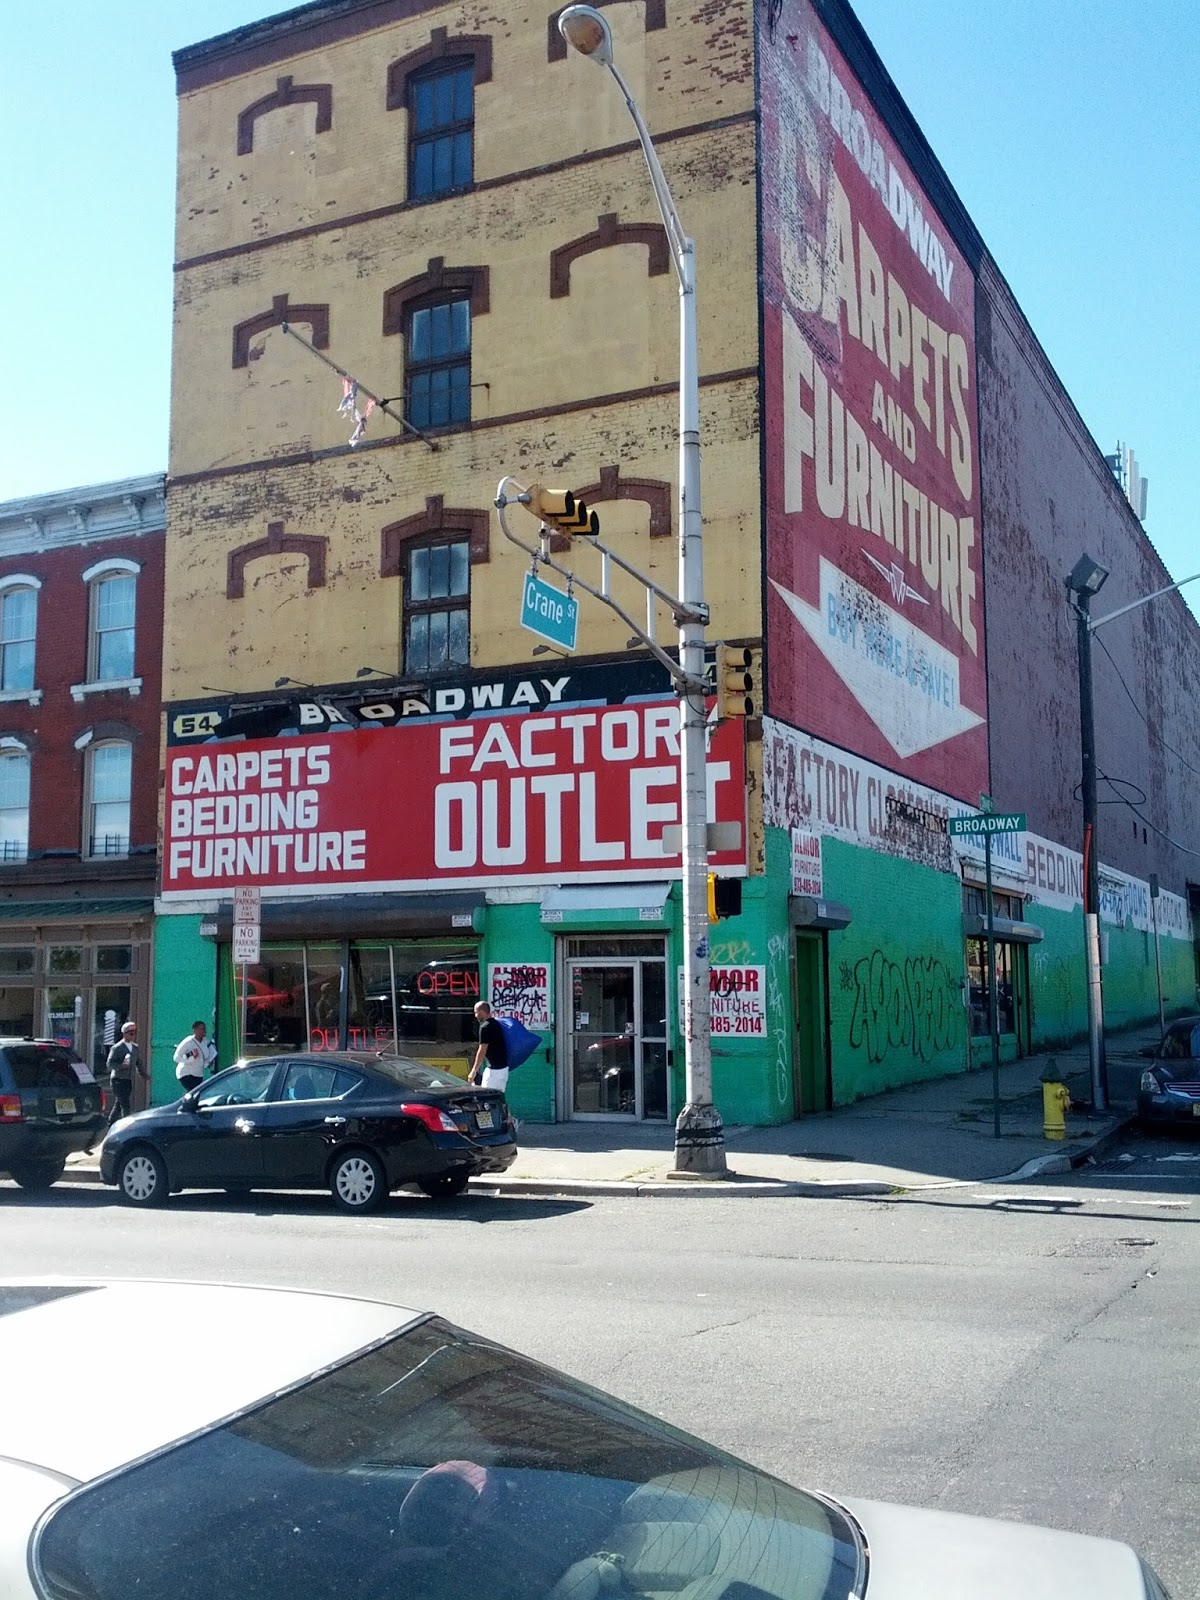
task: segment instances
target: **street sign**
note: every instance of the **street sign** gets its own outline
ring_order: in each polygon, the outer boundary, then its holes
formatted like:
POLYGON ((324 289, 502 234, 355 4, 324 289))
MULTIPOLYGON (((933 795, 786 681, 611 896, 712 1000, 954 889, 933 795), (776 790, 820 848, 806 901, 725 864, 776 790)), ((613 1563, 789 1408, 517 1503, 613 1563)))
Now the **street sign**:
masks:
POLYGON ((258 886, 238 884, 233 887, 233 915, 232 960, 238 964, 257 964, 260 958, 261 890, 258 886))
POLYGON ((235 923, 233 927, 232 957, 235 964, 256 965, 260 959, 260 924, 256 923, 235 923))
POLYGON ((258 923, 261 919, 261 890, 259 886, 238 884, 233 887, 233 919, 235 923, 258 923))
POLYGON ((528 573, 524 579, 520 622, 521 626, 565 650, 575 650, 577 632, 578 604, 576 600, 528 573))
POLYGON ((952 836, 980 836, 1025 831, 1027 827, 1027 818, 1025 813, 996 813, 974 816, 965 815, 948 818, 948 833, 952 836))

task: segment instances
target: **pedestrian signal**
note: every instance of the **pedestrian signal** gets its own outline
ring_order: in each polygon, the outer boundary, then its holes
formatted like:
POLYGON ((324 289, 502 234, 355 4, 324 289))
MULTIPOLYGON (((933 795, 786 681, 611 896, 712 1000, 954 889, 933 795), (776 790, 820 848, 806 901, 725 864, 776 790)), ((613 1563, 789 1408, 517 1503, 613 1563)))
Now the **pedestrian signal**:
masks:
POLYGON ((715 669, 715 684, 718 718, 753 717, 758 714, 756 704, 757 685, 752 651, 747 647, 718 644, 716 648, 715 669))
POLYGON ((722 919, 740 915, 742 907, 742 883, 740 878, 724 878, 710 872, 707 879, 708 893, 708 919, 710 923, 715 923, 722 919))
POLYGON ((549 489, 535 483, 529 490, 529 510, 545 524, 567 535, 595 538, 600 535, 599 515, 570 491, 549 489))

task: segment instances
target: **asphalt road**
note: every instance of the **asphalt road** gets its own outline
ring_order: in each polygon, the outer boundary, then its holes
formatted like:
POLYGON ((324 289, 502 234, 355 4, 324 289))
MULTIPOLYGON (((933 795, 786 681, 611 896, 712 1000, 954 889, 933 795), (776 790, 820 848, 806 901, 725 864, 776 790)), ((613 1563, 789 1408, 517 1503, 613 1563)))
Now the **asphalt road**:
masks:
MULTIPOLYGON (((177 1197, 162 1213, 121 1208, 108 1192, 74 1186, 35 1200, 0 1182, 0 1259, 2 1272, 116 1273, 259 1282, 346 1291, 430 1308, 599 1384, 792 1480, 839 1492, 1033 1521, 1126 1539, 1146 1553, 1179 1598, 1200 1594, 1200 1457, 1195 1423, 1200 1411, 1200 1164, 1166 1161, 1171 1154, 1200 1155, 1200 1146, 1133 1140, 1096 1169, 1033 1187, 950 1189, 892 1200, 648 1198, 591 1202, 466 1198, 445 1206, 401 1195, 376 1219, 341 1217, 323 1196, 177 1197)), ((136 1383, 136 1331, 132 1331, 128 1379, 136 1383)))

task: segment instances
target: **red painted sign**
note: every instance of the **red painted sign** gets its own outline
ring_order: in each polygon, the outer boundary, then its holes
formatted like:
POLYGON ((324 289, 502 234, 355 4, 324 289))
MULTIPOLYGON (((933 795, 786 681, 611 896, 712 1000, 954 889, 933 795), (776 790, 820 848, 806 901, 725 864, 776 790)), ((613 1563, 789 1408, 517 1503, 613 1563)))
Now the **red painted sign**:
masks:
POLYGON ((973 278, 968 264, 855 76, 806 0, 794 0, 782 14, 761 8, 767 481, 768 710, 772 715, 928 786, 971 801, 989 787, 973 278))
MULTIPOLYGON (((677 876, 680 858, 663 854, 662 829, 680 822, 678 702, 673 700, 480 717, 461 721, 414 721, 390 728, 357 728, 320 740, 297 738, 172 747, 167 754, 162 897, 229 895, 236 882, 293 892, 469 887, 500 881, 569 882, 677 876)), ((746 824, 744 736, 740 723, 714 726, 708 766, 709 820, 746 824)), ((745 847, 710 857, 714 868, 736 871, 746 865, 745 847)))

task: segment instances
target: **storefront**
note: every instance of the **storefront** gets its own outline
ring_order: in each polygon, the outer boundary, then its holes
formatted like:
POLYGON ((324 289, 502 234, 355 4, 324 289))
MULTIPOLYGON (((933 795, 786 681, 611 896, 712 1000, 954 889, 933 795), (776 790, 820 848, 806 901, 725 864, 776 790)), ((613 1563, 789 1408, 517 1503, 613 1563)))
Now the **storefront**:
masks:
POLYGON ((99 1075, 124 1022, 132 1019, 143 1029, 149 1014, 152 900, 146 899, 33 902, 11 901, 0 904, 0 1034, 54 1038, 77 1051, 99 1075))
MULTIPOLYGON (((578 668, 553 679, 458 680, 388 699, 171 709, 158 937, 170 970, 188 978, 163 995, 155 1038, 161 1048, 201 1017, 215 1028, 220 1062, 284 1050, 391 1049, 465 1075, 478 1037, 472 1008, 482 998, 541 1033, 545 1044, 509 1085, 519 1115, 545 1120, 580 1118, 668 1120, 683 1104, 677 969, 680 965, 679 860, 664 851, 662 830, 678 822, 678 706, 656 665, 578 668), (243 882, 262 888, 260 959, 244 970, 232 961, 232 890, 243 882), (205 1004, 199 974, 208 972, 213 997, 205 1004)), ((712 859, 728 876, 746 873, 746 755, 742 726, 714 725, 708 765, 710 818, 739 824, 742 846, 712 859)), ((717 1013, 745 1000, 741 965, 718 970, 717 1013)), ((156 1094, 170 1092, 170 1073, 158 1049, 156 1094)), ((740 1076, 751 1057, 733 1050, 740 1076)))

